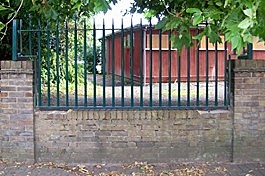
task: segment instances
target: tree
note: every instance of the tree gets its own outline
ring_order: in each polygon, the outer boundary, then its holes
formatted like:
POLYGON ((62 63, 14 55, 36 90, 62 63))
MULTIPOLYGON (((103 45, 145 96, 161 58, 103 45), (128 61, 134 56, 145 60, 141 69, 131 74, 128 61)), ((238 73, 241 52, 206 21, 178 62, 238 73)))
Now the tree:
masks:
POLYGON ((145 13, 149 17, 157 17, 161 18, 160 22, 157 25, 158 28, 162 28, 165 30, 178 29, 178 33, 175 37, 175 46, 180 49, 184 46, 190 46, 193 44, 192 39, 196 39, 201 40, 204 35, 208 36, 211 43, 221 42, 220 34, 225 34, 225 40, 231 42, 232 46, 232 49, 236 49, 239 53, 249 41, 251 44, 253 36, 258 36, 261 41, 265 39, 265 0, 251 0, 253 1, 245 0, 144 0, 135 0, 131 8, 131 12, 145 13), (206 22, 208 25, 203 27, 201 32, 196 36, 191 36, 189 32, 191 27, 196 27, 206 22))
POLYGON ((11 29, 12 25, 11 23, 14 18, 22 19, 26 24, 29 19, 29 13, 31 16, 31 20, 36 22, 39 18, 43 22, 50 20, 56 21, 63 22, 67 19, 73 19, 73 17, 79 18, 82 17, 90 17, 95 14, 101 11, 106 12, 109 8, 110 2, 115 4, 118 0, 11 0, 2 0, 0 3, 0 53, 0 59, 4 59, 11 58, 11 47, 12 31, 11 29))

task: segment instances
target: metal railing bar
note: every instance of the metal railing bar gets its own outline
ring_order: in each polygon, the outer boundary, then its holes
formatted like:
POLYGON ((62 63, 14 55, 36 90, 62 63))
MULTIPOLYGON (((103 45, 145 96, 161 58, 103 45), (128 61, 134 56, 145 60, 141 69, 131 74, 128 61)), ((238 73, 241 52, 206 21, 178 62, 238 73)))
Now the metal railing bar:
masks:
POLYGON ((84 19, 83 26, 84 24, 84 29, 83 33, 84 37, 84 106, 87 106, 87 36, 86 23, 86 19, 84 19))
MULTIPOLYGON (((28 42, 29 48, 29 53, 30 57, 32 54, 32 33, 30 32, 28 32, 29 40, 28 39, 29 44, 28 42)), ((32 26, 31 18, 29 15, 29 21, 28 30, 31 30, 32 26)))
POLYGON ((228 79, 228 91, 226 93, 228 94, 227 99, 228 100, 227 105, 230 106, 231 104, 230 105, 231 101, 231 97, 230 97, 232 92, 231 91, 232 86, 231 88, 232 84, 232 74, 231 76, 232 72, 231 57, 231 55, 229 55, 228 62, 229 62, 228 65, 228 73, 229 71, 228 76, 229 76, 228 79))
POLYGON ((56 99, 57 97, 56 101, 56 105, 59 106, 60 106, 60 80, 59 65, 60 67, 59 62, 59 37, 58 24, 58 20, 56 23, 56 99))
POLYGON ((78 109, 99 109, 106 109, 104 110, 113 109, 126 109, 130 110, 131 109, 138 110, 136 109, 143 110, 141 109, 150 110, 156 109, 161 110, 206 110, 217 110, 215 109, 222 110, 227 110, 227 106, 212 106, 214 107, 208 106, 198 106, 200 107, 195 106, 187 107, 186 105, 184 106, 173 106, 169 108, 167 107, 155 106, 149 107, 151 106, 142 106, 144 107, 136 106, 133 107, 129 106, 114 106, 116 107, 108 106, 103 107, 101 106, 95 106, 97 107, 92 106, 88 107, 82 106, 75 107, 77 106, 59 106, 61 107, 53 106, 40 106, 42 107, 37 106, 36 108, 43 110, 51 110, 51 109, 55 110, 59 110, 78 109))
POLYGON ((19 23, 19 31, 18 29, 19 35, 19 51, 21 55, 23 53, 22 49, 23 49, 22 45, 23 47, 22 42, 22 30, 21 32, 22 26, 22 21, 20 18, 19 23))
POLYGON ((77 32, 76 28, 77 30, 77 21, 75 18, 75 23, 74 38, 74 74, 75 90, 75 106, 78 106, 78 71, 77 56, 77 32))
POLYGON ((150 75, 149 80, 150 90, 149 101, 150 99, 149 106, 151 107, 153 106, 152 93, 153 95, 152 88, 153 90, 152 85, 152 81, 153 83, 152 76, 152 67, 153 63, 151 62, 153 62, 152 53, 152 23, 150 18, 149 23, 149 40, 150 52, 149 50, 150 54, 149 69, 149 77, 150 75))
MULTIPOLYGON (((41 90, 42 84, 42 80, 41 76, 42 78, 41 66, 42 62, 41 51, 41 32, 39 32, 37 33, 38 47, 38 71, 37 69, 38 73, 38 106, 42 106, 42 88, 41 90)), ((40 20, 38 20, 38 28, 40 28, 40 20)))
POLYGON ((50 41, 51 37, 50 36, 50 25, 48 20, 47 23, 47 38, 46 36, 47 44, 46 46, 47 50, 47 75, 48 79, 47 86, 48 91, 47 89, 47 94, 48 102, 47 100, 48 106, 52 105, 50 104, 51 102, 50 103, 51 97, 51 88, 50 90, 51 86, 50 84, 51 74, 51 61, 50 54, 51 50, 50 41))
POLYGON ((159 29, 159 106, 162 106, 162 49, 161 51, 162 45, 162 31, 163 30, 159 29))
POLYGON ((182 53, 178 53, 178 68, 177 66, 178 74, 178 99, 177 97, 178 101, 178 106, 181 106, 181 58, 180 54, 182 53))
MULTIPOLYGON (((69 106, 69 77, 68 72, 69 74, 68 69, 69 69, 68 62, 68 53, 69 41, 68 30, 65 30, 65 39, 66 37, 65 42, 65 64, 66 62, 65 67, 65 81, 66 91, 65 89, 66 93, 66 98, 65 96, 66 100, 65 100, 66 102, 66 106, 69 106)), ((65 29, 68 29, 68 22, 66 21, 65 25, 65 29)))
POLYGON ((210 105, 209 104, 208 100, 209 102, 209 45, 208 47, 209 43, 208 45, 209 40, 207 36, 206 37, 206 101, 205 99, 206 103, 206 106, 210 105))
POLYGON ((114 44, 115 46, 115 40, 114 25, 114 19, 112 19, 112 27, 111 40, 111 44, 112 48, 111 49, 112 53, 111 60, 112 58, 111 64, 112 62, 112 106, 115 107, 115 49, 114 44))
POLYGON ((122 67, 121 74, 121 106, 125 107, 124 106, 124 95, 125 97, 124 88, 124 83, 125 85, 124 78, 124 68, 125 70, 124 65, 124 35, 123 22, 123 18, 121 21, 121 69, 122 67))
MULTIPOLYGON (((196 40, 196 106, 199 106, 200 104, 200 96, 199 98, 200 90, 200 57, 199 53, 200 45, 200 41, 198 40, 196 40)), ((199 33, 199 29, 197 27, 196 29, 196 35, 200 34, 199 33)))
POLYGON ((216 42, 215 45, 215 106, 218 106, 218 42, 216 42))
POLYGON ((143 30, 142 19, 140 19, 140 107, 143 107, 143 56, 144 48, 143 44, 144 46, 143 35, 143 30))
POLYGON ((97 77, 96 72, 96 29, 95 20, 94 18, 93 25, 93 104, 95 108, 97 105, 97 80, 96 77, 97 79, 96 75, 97 77))
POLYGON ((187 105, 189 108, 190 104, 190 58, 191 56, 190 51, 190 47, 188 47, 187 50, 187 105))
POLYGON ((131 82, 130 80, 131 84, 131 105, 133 108, 134 104, 134 39, 133 26, 133 22, 131 17, 130 37, 130 70, 131 82))
POLYGON ((171 107, 172 105, 172 99, 171 94, 172 84, 171 86, 172 78, 172 74, 171 76, 172 72, 171 70, 172 68, 172 61, 171 48, 172 50, 171 43, 171 30, 169 30, 168 33, 168 76, 169 74, 168 83, 168 106, 171 107))
POLYGON ((105 68, 106 62, 106 57, 105 53, 106 51, 105 46, 106 48, 105 44, 106 40, 105 42, 105 21, 103 18, 103 27, 102 42, 102 75, 103 79, 102 77, 103 81, 103 107, 107 106, 106 105, 106 66, 105 68))
POLYGON ((224 106, 225 106, 229 105, 227 103, 227 97, 229 96, 227 92, 227 71, 230 71, 228 70, 227 69, 227 42, 225 42, 224 45, 224 106))
POLYGON ((12 26, 12 61, 16 61, 17 59, 17 43, 18 41, 17 34, 18 30, 17 32, 17 25, 18 21, 16 18, 14 21, 13 19, 12 26))

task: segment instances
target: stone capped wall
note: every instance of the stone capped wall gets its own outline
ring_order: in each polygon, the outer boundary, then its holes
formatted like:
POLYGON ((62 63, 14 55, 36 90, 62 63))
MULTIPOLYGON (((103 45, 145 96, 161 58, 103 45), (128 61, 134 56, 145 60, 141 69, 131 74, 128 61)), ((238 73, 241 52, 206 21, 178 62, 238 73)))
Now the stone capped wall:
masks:
POLYGON ((15 62, 9 61, 1 61, 0 80, 0 159, 15 160, 34 161, 33 127, 33 77, 32 62, 20 61, 15 62))
POLYGON ((231 98, 233 106, 226 111, 168 110, 91 110, 45 111, 33 108, 33 78, 32 61, 1 61, 0 79, 0 159, 8 160, 70 162, 114 162, 146 161, 153 162, 188 161, 198 160, 203 161, 233 161, 240 162, 265 161, 265 60, 234 60, 232 64, 232 94, 231 98))
POLYGON ((188 110, 190 111, 180 110, 160 110, 146 111, 142 110, 136 111, 117 111, 113 110, 101 111, 73 111, 36 111, 36 157, 38 161, 77 162, 124 162, 145 161, 156 162, 179 161, 189 161, 193 160, 208 161, 212 160, 227 161, 231 161, 232 119, 229 111, 213 111, 209 112, 188 110))
POLYGON ((265 60, 237 60, 233 62, 233 69, 234 95, 234 161, 265 161, 265 60))

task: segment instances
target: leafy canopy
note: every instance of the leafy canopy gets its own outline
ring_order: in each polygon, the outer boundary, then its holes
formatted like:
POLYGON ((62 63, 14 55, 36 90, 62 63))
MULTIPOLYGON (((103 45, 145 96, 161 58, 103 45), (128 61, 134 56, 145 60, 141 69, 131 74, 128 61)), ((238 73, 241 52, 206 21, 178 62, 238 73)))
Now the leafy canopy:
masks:
POLYGON ((0 5, 0 41, 2 41, 3 37, 7 34, 8 28, 10 24, 14 18, 27 19, 29 14, 31 14, 31 18, 35 19, 48 20, 56 20, 63 21, 68 18, 78 17, 77 18, 82 16, 89 17, 101 11, 106 12, 110 8, 109 5, 111 2, 115 4, 118 0, 1 0, 0 5))
POLYGON ((184 46, 190 46, 193 44, 192 39, 201 40, 204 35, 208 36, 211 43, 221 42, 220 34, 225 34, 225 40, 232 43, 232 49, 236 49, 239 53, 249 41, 251 44, 253 36, 258 36, 261 40, 265 39, 265 0, 136 0, 132 3, 131 12, 145 13, 147 17, 158 17, 161 19, 156 28, 162 28, 165 30, 178 29, 178 33, 175 37, 175 46, 180 49, 184 46), (201 33, 196 36, 190 36, 190 28, 195 27, 203 23, 208 23, 208 26, 202 28, 201 33))

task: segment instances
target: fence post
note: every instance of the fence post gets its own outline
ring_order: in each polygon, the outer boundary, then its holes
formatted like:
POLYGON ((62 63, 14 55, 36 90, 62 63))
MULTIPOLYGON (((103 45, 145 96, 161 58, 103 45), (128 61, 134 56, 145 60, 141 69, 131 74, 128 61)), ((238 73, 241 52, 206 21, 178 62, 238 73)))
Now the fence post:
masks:
POLYGON ((34 131, 33 108, 33 66, 32 61, 1 61, 0 80, 0 85, 1 89, 0 94, 0 143, 1 147, 0 158, 5 160, 12 161, 27 161, 31 162, 34 161, 34 131))
POLYGON ((17 20, 18 19, 14 19, 12 25, 12 60, 15 61, 17 60, 17 23, 18 25, 17 20))

